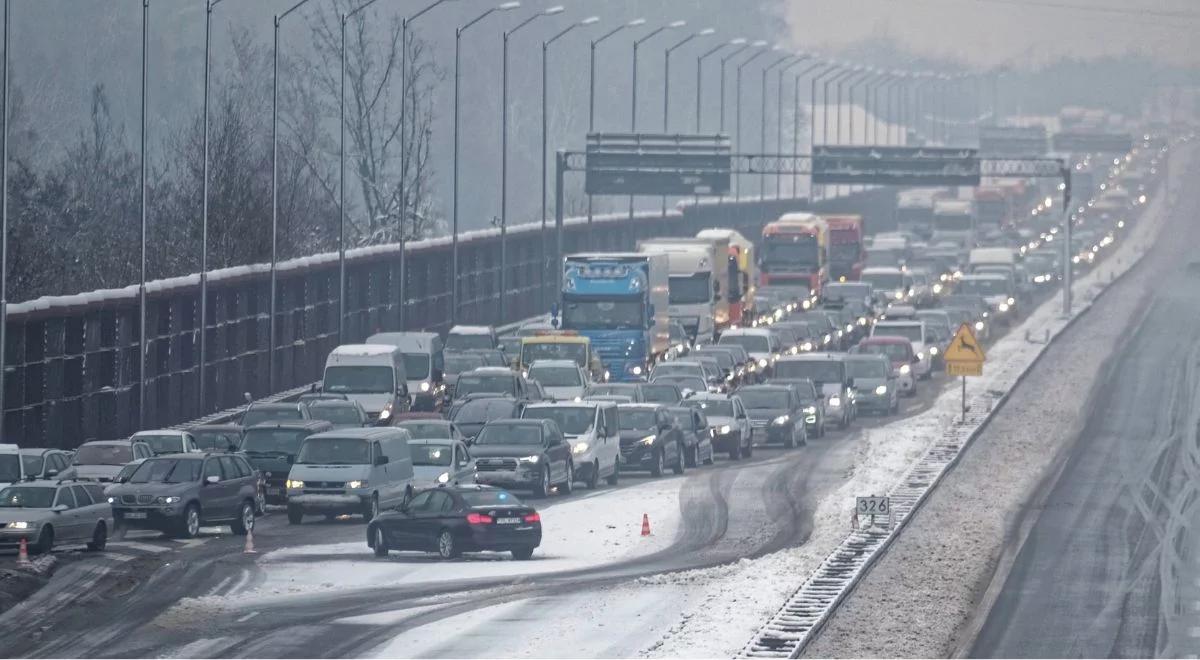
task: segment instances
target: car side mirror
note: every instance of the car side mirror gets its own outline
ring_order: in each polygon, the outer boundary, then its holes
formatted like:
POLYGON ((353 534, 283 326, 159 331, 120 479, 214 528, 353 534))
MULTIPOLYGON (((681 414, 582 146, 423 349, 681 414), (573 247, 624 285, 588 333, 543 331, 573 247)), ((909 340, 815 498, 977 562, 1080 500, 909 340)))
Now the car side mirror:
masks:
POLYGON ((220 482, 220 477, 214 475, 210 475, 205 478, 205 484, 216 484, 220 482))
POLYGON ((914 355, 911 360, 912 365, 913 364, 917 364, 920 362, 920 358, 914 355))
POLYGON ((116 482, 122 484, 128 482, 128 477, 126 476, 122 476, 118 478, 117 478, 116 482))
POLYGON ((296 458, 294 454, 288 454, 286 457, 286 462, 290 465, 294 464, 295 462, 295 458, 296 458))
POLYGON ((251 403, 253 402, 253 398, 250 392, 244 392, 243 395, 244 399, 247 403, 251 403))
POLYGON ((389 463, 389 457, 385 455, 380 455, 375 457, 374 464, 375 466, 385 465, 389 463))
POLYGON ((847 380, 847 387, 850 388, 854 388, 855 386, 855 379, 851 378, 847 380))
POLYGON ((59 470, 55 469, 49 469, 46 473, 48 477, 53 477, 58 475, 59 474, 59 470))
POLYGON ((52 507, 50 510, 56 513, 61 513, 68 510, 70 508, 65 504, 59 504, 52 507))

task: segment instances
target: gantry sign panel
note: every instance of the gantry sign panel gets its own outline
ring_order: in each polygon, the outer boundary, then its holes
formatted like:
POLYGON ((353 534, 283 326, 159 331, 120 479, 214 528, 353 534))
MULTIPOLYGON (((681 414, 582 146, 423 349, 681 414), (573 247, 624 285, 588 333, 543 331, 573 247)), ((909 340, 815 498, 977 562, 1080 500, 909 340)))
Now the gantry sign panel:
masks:
POLYGON ((585 175, 585 193, 592 195, 632 195, 703 196, 728 194, 731 186, 731 149, 729 136, 604 133, 590 133, 587 139, 585 175))
POLYGON ((812 150, 812 184, 848 184, 920 186, 978 186, 981 179, 981 163, 978 150, 970 148, 867 146, 817 145, 812 150))

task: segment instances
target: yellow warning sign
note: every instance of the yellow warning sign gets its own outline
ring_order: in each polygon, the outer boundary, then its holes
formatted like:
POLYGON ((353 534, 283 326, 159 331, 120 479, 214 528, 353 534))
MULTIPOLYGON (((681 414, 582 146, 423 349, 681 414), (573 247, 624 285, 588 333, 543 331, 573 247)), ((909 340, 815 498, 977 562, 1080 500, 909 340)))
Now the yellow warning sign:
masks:
POLYGON ((985 356, 982 346, 977 340, 971 327, 967 324, 962 324, 944 354, 948 375, 957 376, 975 376, 982 375, 982 366, 985 361, 985 356))

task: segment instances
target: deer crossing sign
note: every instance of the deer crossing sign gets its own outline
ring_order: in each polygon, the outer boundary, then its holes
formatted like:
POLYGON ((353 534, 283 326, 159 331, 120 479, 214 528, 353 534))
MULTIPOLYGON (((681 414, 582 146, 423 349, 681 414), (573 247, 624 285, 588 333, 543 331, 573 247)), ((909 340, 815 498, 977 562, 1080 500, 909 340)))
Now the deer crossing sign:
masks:
POLYGON ((944 354, 947 374, 951 376, 981 376, 985 356, 982 346, 977 340, 969 324, 962 324, 944 354))

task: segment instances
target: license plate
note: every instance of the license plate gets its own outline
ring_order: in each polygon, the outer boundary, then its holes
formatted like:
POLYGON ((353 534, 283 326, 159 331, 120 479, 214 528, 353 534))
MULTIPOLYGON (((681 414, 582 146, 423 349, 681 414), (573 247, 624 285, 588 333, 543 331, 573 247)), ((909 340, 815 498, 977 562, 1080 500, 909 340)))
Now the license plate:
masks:
POLYGON ((128 512, 124 514, 124 518, 129 519, 147 519, 147 512, 128 512))
POLYGON ((265 492, 269 495, 283 495, 283 489, 279 488, 267 488, 265 492))
POLYGON ((521 518, 517 517, 506 517, 504 518, 497 518, 497 524, 518 524, 522 522, 521 518))

